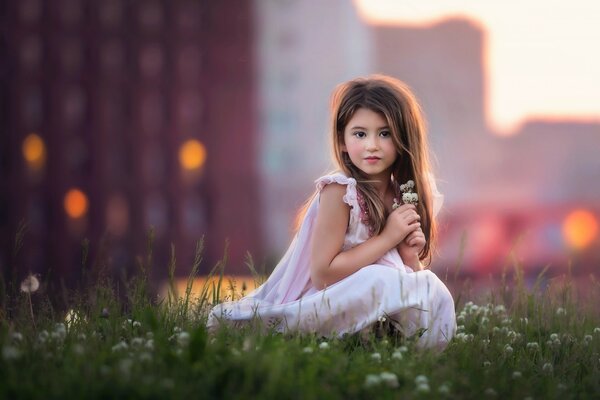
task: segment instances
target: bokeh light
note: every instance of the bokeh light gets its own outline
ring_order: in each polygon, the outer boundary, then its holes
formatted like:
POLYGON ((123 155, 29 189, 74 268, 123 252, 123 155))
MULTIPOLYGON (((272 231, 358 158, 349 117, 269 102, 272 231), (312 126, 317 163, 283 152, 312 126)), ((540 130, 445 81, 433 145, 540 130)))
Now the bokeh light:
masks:
POLYGON ((201 168, 204 164, 206 160, 207 155, 206 148, 203 143, 195 139, 190 139, 183 143, 179 151, 179 157, 180 163, 183 168, 187 170, 196 170, 201 168))
POLYGON ((79 218, 83 216, 87 213, 89 203, 86 194, 80 190, 76 188, 72 188, 65 194, 64 199, 64 208, 67 215, 71 218, 75 219, 79 218))
POLYGON ((34 133, 30 133, 23 141, 22 148, 23 156, 28 165, 34 169, 38 169, 43 167, 45 163, 46 157, 46 148, 45 144, 43 140, 38 134, 34 133))
POLYGON ((572 212, 565 218, 563 225, 563 235, 568 245, 573 248, 579 250, 586 248, 595 240, 598 234, 598 222, 594 214, 586 210, 579 209, 572 212))

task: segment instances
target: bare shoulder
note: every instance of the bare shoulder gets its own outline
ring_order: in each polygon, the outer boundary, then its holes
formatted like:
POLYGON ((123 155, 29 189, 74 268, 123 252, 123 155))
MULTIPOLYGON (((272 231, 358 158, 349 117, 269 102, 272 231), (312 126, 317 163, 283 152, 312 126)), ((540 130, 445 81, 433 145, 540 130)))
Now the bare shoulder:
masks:
POLYGON ((343 198, 346 193, 346 187, 347 186, 335 183, 326 185, 322 190, 321 189, 319 203, 319 211, 318 215, 320 219, 324 218, 329 221, 334 220, 342 220, 345 226, 349 217, 349 213, 350 207, 344 202, 343 198))
POLYGON ((325 186, 320 192, 320 203, 343 203, 343 197, 346 193, 346 186, 341 184, 332 183, 325 186))

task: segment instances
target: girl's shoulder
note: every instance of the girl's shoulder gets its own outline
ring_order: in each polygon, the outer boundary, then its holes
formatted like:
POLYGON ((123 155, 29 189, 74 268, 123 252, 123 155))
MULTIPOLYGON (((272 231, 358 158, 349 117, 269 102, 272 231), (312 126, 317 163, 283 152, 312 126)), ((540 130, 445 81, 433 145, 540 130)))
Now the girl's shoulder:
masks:
POLYGON ((329 184, 336 183, 341 185, 345 185, 349 187, 348 190, 351 187, 356 188, 356 181, 354 178, 346 176, 344 173, 338 171, 319 177, 315 182, 318 191, 321 191, 325 186, 329 184))
POLYGON ((338 171, 323 176, 319 178, 315 181, 318 192, 321 192, 325 186, 334 183, 346 186, 345 194, 344 192, 343 196, 343 201, 354 208, 357 202, 356 180, 353 178, 348 176, 343 173, 338 171))

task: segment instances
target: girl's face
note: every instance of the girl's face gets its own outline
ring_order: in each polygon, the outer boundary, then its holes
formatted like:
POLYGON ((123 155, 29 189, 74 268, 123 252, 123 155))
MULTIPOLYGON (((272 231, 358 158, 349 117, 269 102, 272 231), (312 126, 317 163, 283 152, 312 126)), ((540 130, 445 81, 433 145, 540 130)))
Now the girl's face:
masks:
POLYGON ((344 129, 344 142, 341 147, 342 151, 347 152, 352 163, 358 168, 370 179, 377 180, 388 179, 391 172, 391 168, 397 157, 397 152, 392 139, 392 133, 387 121, 382 114, 378 113, 366 108, 359 108, 353 115, 344 129))

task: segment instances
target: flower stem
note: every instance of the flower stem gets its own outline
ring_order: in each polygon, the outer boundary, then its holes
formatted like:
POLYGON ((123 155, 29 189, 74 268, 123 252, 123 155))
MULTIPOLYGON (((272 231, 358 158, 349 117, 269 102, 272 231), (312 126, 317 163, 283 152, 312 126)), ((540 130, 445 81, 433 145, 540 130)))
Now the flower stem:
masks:
POLYGON ((30 309, 30 313, 34 330, 35 331, 37 332, 37 330, 34 316, 32 302, 31 297, 31 293, 27 293, 30 309))

